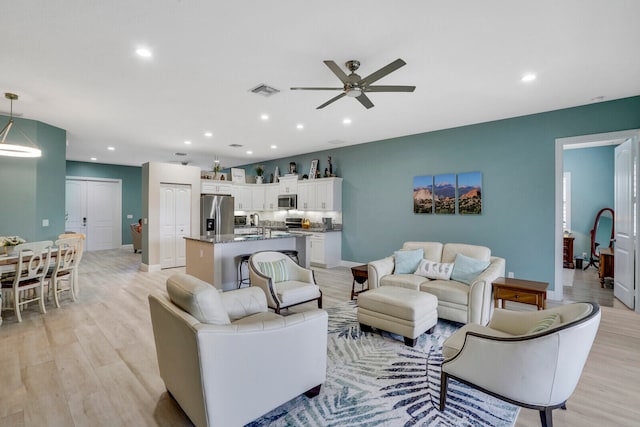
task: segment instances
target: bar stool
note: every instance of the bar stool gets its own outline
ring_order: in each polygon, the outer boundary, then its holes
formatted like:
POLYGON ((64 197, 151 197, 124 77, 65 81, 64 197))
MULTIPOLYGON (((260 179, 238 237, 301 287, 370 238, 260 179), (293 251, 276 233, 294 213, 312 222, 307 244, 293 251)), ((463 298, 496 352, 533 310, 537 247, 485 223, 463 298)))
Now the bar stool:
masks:
POLYGON ((250 284, 250 277, 243 278, 242 269, 243 265, 246 265, 248 269, 248 262, 251 254, 243 254, 235 256, 235 261, 237 265, 237 277, 238 289, 242 287, 243 284, 250 284))
POLYGON ((296 250, 278 250, 277 252, 283 253, 284 254, 288 256, 298 264, 299 264, 298 253, 298 251, 296 250))

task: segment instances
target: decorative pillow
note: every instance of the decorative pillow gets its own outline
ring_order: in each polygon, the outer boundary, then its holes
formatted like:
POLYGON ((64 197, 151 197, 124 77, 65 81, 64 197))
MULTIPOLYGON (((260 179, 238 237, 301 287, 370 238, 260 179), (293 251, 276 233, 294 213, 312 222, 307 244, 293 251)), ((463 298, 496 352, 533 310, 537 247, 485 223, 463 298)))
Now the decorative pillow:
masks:
POLYGON ((453 270, 451 275, 451 279, 469 285, 471 285, 476 277, 481 273, 489 266, 490 262, 478 260, 458 253, 455 258, 453 270))
POLYGON ((284 259, 281 259, 277 261, 267 262, 257 262, 260 272, 268 277, 272 278, 273 282, 276 283, 285 281, 289 280, 287 268, 286 267, 286 263, 284 259))
POLYGON ((394 252, 395 262, 395 269, 394 274, 412 274, 415 272, 424 256, 424 250, 421 248, 413 250, 400 250, 394 252))
POLYGON ((528 330, 526 334, 531 334, 538 333, 557 325, 561 323, 560 315, 557 313, 552 313, 545 317, 539 321, 529 330, 528 330))
POLYGON ((438 263, 423 259, 420 263, 417 269, 414 274, 422 276, 431 279, 449 280, 451 276, 454 264, 452 263, 438 263))
POLYGON ((195 277, 182 273, 178 273, 169 277, 166 282, 166 287, 170 300, 177 306, 191 315, 202 323, 222 325, 230 324, 230 320, 221 298, 219 291, 213 286, 195 277))

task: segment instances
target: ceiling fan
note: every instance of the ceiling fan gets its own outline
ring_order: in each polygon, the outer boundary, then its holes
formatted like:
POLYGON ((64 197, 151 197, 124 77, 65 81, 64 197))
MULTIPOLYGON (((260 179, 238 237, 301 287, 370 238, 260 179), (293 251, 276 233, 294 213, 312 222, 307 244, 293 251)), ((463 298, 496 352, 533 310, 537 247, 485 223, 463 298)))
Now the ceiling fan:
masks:
POLYGON ((360 63, 358 60, 351 60, 344 63, 351 74, 347 75, 334 61, 328 60, 323 61, 329 68, 340 80, 343 84, 343 88, 337 87, 292 87, 291 90, 339 90, 344 91, 316 108, 321 109, 345 96, 354 97, 367 109, 371 109, 374 105, 365 93, 370 92, 413 92, 416 86, 406 86, 388 85, 372 86, 370 85, 406 64, 402 59, 397 59, 384 67, 363 78, 354 72, 359 69, 360 63))

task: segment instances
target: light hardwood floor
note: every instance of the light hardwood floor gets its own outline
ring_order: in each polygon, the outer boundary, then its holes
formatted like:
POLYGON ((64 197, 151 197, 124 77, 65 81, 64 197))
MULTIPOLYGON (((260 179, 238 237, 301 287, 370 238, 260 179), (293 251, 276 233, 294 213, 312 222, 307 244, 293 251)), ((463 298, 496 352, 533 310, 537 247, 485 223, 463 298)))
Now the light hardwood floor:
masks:
MULTIPOLYGON (((23 323, 17 323, 12 313, 4 313, 4 322, 0 329, 0 426, 191 426, 189 420, 166 392, 158 371, 147 300, 148 293, 163 291, 166 278, 181 268, 149 273, 139 272, 140 255, 124 249, 109 251, 91 252, 84 255, 80 270, 81 292, 77 303, 64 299, 60 310, 48 304, 48 313, 42 316, 35 306, 25 309, 23 323)), ((601 326, 577 390, 568 402, 568 411, 554 410, 554 419, 557 426, 637 425, 640 414, 640 316, 628 310, 604 307, 601 326)), ((328 270, 316 269, 316 278, 324 291, 324 307, 331 307, 350 298, 351 272, 343 267, 328 270)), ((540 426, 538 412, 522 409, 515 426, 540 426)), ((296 311, 316 306, 312 303, 306 307, 300 305, 296 311)))

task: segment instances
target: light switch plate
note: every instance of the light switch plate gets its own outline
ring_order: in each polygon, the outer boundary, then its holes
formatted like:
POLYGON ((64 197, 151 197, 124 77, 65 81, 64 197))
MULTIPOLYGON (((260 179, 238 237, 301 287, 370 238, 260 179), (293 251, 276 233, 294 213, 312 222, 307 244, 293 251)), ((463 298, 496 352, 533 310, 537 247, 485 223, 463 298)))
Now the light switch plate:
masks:
POLYGON ((49 225, 49 220, 47 219, 43 219, 42 222, 42 226, 44 227, 48 227, 49 225))
POLYGON ((133 215, 131 214, 127 214, 127 219, 133 219, 133 215))

